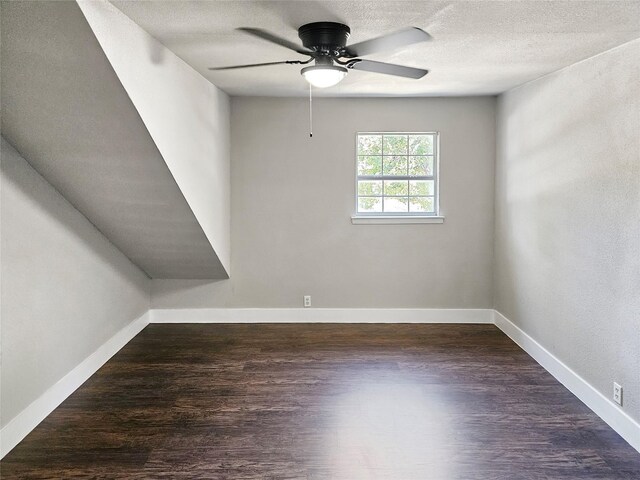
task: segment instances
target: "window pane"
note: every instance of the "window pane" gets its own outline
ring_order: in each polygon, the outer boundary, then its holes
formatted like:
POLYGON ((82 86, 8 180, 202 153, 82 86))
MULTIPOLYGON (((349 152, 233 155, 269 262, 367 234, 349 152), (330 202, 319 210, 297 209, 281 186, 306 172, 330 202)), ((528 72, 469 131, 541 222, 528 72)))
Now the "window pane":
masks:
POLYGON ((407 156, 385 156, 383 164, 384 175, 396 175, 407 176, 407 156))
POLYGON ((382 197, 358 197, 358 212, 370 212, 368 213, 381 212, 382 210, 382 197))
POLYGON ((408 197, 393 198, 385 197, 384 202, 384 212, 408 212, 408 197))
POLYGON ((383 151, 384 155, 408 155, 408 144, 407 135, 384 135, 384 147, 383 151))
POLYGON ((434 213, 434 197, 410 197, 409 211, 412 212, 434 213))
POLYGON ((437 134, 433 133, 358 133, 356 137, 357 161, 357 212, 364 214, 385 214, 394 215, 411 214, 434 215, 438 204, 436 196, 437 187, 435 175, 437 168, 435 155, 437 151, 437 134))
POLYGON ((409 194, 413 196, 429 196, 435 194, 434 181, 430 180, 423 181, 422 180, 409 181, 409 194))
POLYGON ((409 155, 433 155, 433 135, 411 135, 409 138, 409 155))
POLYGON ((358 155, 382 155, 382 135, 358 135, 358 155))
POLYGON ((367 196, 382 195, 382 181, 358 181, 358 196, 367 196))
POLYGON ((433 156, 410 156, 409 159, 409 176, 433 176, 433 156))
POLYGON ((358 175, 382 175, 382 156, 359 156, 358 161, 358 175))
POLYGON ((408 195, 408 181, 390 181, 388 180, 384 182, 384 196, 390 195, 395 196, 404 196, 408 195))

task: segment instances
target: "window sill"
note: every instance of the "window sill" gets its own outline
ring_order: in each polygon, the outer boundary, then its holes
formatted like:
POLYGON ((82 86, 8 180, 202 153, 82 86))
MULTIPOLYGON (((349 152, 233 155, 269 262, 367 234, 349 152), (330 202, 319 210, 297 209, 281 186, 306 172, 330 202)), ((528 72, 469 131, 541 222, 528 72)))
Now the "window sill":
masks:
POLYGON ((440 224, 444 222, 444 216, 361 216, 355 215, 351 217, 351 224, 398 224, 440 224))

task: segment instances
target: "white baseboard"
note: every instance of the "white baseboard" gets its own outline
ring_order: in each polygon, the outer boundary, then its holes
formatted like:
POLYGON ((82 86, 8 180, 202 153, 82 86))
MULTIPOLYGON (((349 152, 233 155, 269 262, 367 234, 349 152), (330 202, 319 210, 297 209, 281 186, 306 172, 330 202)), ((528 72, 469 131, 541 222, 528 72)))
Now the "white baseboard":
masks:
POLYGON ((14 418, 0 432, 0 459, 13 448, 47 416, 116 353, 150 323, 454 323, 463 324, 467 323, 494 324, 508 336, 626 440, 630 445, 640 452, 640 425, 530 336, 497 311, 490 309, 339 309, 306 308, 275 309, 152 309, 120 331, 14 418))
POLYGON ((83 361, 16 416, 0 431, 0 458, 2 458, 10 451, 56 408, 125 345, 149 324, 149 312, 147 312, 122 329, 107 341, 83 361))
POLYGON ((640 453, 640 424, 630 417, 617 405, 602 394, 584 379, 525 332, 499 312, 495 310, 495 325, 508 336, 588 407, 640 453))
POLYGON ((413 309, 393 308, 387 309, 363 308, 213 308, 206 309, 150 309, 150 323, 478 323, 489 324, 493 323, 493 309, 413 309))

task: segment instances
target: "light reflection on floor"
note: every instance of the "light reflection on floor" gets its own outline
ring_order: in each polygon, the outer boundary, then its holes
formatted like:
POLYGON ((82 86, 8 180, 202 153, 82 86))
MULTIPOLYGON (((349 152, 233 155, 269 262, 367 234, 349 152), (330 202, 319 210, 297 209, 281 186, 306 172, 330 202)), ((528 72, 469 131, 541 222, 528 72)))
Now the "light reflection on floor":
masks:
POLYGON ((436 402, 432 391, 428 395, 424 386, 413 382, 406 378, 391 381, 388 374, 384 374, 378 383, 369 371, 364 382, 352 377, 352 389, 335 397, 331 410, 335 413, 326 432, 324 450, 329 455, 328 462, 334 479, 398 479, 455 478, 451 459, 445 457, 443 445, 451 443, 450 414, 441 398, 436 402))

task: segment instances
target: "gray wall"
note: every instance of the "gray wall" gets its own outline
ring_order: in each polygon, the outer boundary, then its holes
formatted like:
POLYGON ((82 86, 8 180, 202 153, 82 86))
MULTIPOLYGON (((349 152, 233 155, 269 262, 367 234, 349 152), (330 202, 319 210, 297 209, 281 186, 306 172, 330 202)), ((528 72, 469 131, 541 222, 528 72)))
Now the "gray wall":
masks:
POLYGON ((610 399, 613 380, 623 384, 625 399, 624 411, 640 421, 640 226, 640 86, 640 44, 638 40, 572 66, 504 94, 500 97, 498 112, 498 150, 496 176, 495 308, 513 321, 610 399))
POLYGON ((119 330, 144 313, 149 308, 149 280, 28 164, 3 138, 1 152, 1 321, 2 368, 1 373, 1 426, 5 425, 16 415, 99 347, 119 330))
MULTIPOLYGON (((226 272, 182 190, 175 173, 170 170, 156 144, 159 135, 166 142, 171 136, 148 129, 149 120, 169 123, 168 117, 192 128, 192 136, 182 135, 186 143, 209 145, 220 137, 220 151, 228 151, 222 145, 229 142, 223 125, 229 124, 228 101, 223 93, 219 103, 213 86, 171 54, 164 54, 165 63, 155 65, 154 80, 138 74, 147 91, 152 90, 156 104, 170 108, 193 92, 193 109, 155 116, 139 107, 138 98, 123 86, 120 78, 122 66, 108 59, 76 1, 30 1, 26 2, 2 2, 1 31, 1 86, 2 134, 43 177, 130 259, 153 278, 228 278, 226 272), (210 97, 190 83, 175 78, 171 94, 154 90, 174 76, 176 62, 210 87, 210 97), (207 129, 207 135, 199 134, 195 124, 207 129)), ((219 179, 227 187, 218 190, 212 178, 222 171, 228 178, 229 154, 217 156, 214 149, 205 149, 195 163, 184 148, 185 169, 208 181, 217 198, 207 203, 229 206, 229 180, 219 179)), ((133 51, 132 34, 148 35, 135 25, 125 31, 114 31, 119 22, 111 21, 111 36, 127 45, 128 58, 147 74, 148 50, 143 53, 133 51)), ((92 1, 81 4, 87 8, 98 8, 102 5, 92 1)), ((144 45, 153 50, 160 44, 149 41, 144 45)), ((224 238, 228 244, 229 229, 227 220, 224 238)), ((172 129, 173 134, 183 135, 183 131, 172 129)))
POLYGON ((79 4, 96 37, 139 113, 177 183, 225 270, 213 278, 228 278, 230 258, 230 212, 229 97, 106 0, 93 0, 79 4))
POLYGON ((231 106, 232 201, 231 219, 231 279, 217 282, 157 280, 152 281, 152 305, 157 308, 239 307, 301 307, 303 294, 311 294, 314 307, 421 307, 492 308, 493 190, 495 147, 495 97, 411 99, 317 99, 314 103, 314 138, 308 138, 308 100, 302 99, 235 97, 231 106), (446 219, 444 224, 412 225, 351 225, 350 218, 354 211, 355 157, 355 135, 357 131, 439 131, 441 135, 441 207, 446 219))

